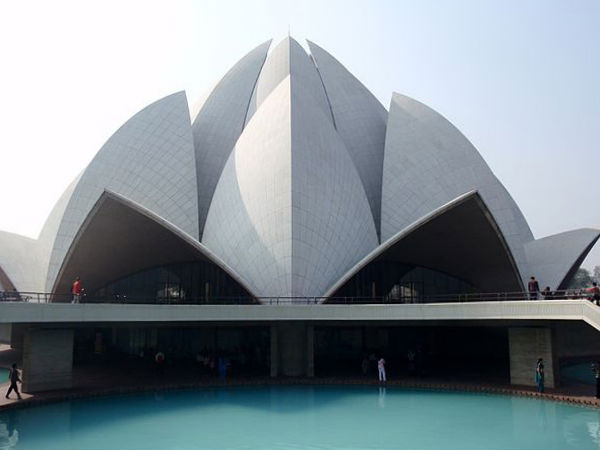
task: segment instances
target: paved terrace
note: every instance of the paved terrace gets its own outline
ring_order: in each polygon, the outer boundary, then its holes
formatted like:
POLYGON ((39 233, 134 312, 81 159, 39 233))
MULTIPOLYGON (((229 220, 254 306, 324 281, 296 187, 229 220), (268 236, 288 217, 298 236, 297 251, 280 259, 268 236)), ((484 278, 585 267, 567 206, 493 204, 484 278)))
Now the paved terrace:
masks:
POLYGON ((588 300, 497 301, 458 303, 400 304, 358 304, 353 305, 339 304, 283 305, 162 305, 140 304, 84 304, 8 302, 0 302, 0 323, 71 323, 104 322, 216 322, 335 321, 422 321, 551 320, 583 321, 600 331, 600 308, 588 300))

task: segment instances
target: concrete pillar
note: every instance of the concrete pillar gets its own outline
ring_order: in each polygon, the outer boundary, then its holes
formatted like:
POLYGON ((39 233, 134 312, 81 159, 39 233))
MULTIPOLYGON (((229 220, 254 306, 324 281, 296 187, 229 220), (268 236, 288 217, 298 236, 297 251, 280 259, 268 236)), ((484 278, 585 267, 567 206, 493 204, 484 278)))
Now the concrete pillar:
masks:
POLYGON ((271 326, 270 329, 270 377, 277 377, 279 372, 279 357, 278 334, 278 326, 271 326))
POLYGON ((22 388, 24 392, 37 392, 56 389, 68 389, 72 387, 73 336, 73 330, 49 329, 30 329, 25 333, 23 357, 23 383, 22 388))
POLYGON ((314 325, 307 325, 306 328, 306 377, 314 377, 314 325))
POLYGON ((24 341, 24 337, 25 333, 29 326, 30 325, 24 324, 12 324, 11 329, 11 335, 10 342, 11 348, 19 350, 23 350, 24 341))
POLYGON ((10 323, 4 323, 0 324, 0 343, 5 344, 9 344, 9 346, 11 342, 12 328, 12 324, 10 323))
POLYGON ((295 322, 286 322, 279 325, 279 348, 280 374, 286 376, 305 376, 307 367, 306 364, 306 351, 307 347, 306 340, 307 333, 306 328, 306 324, 295 322))
POLYGON ((552 330, 549 328, 521 327, 523 328, 509 328, 509 346, 510 374, 511 384, 518 385, 522 385, 535 386, 535 372, 537 359, 542 357, 544 361, 545 377, 545 387, 553 388, 557 386, 556 370, 557 366, 552 343, 552 330))
POLYGON ((271 367, 270 373, 271 377, 284 376, 303 376, 314 377, 314 327, 305 323, 297 322, 285 322, 277 325, 271 326, 271 367))

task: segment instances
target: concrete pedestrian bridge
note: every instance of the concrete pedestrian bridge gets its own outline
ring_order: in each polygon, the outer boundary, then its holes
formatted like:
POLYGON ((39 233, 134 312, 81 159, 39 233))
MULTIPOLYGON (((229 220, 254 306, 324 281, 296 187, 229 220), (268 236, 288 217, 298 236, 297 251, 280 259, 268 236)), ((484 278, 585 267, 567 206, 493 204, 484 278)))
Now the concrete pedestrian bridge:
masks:
POLYGON ((212 305, 100 304, 81 304, 10 302, 0 303, 0 324, 24 323, 33 324, 73 324, 103 322, 120 323, 143 322, 236 322, 323 321, 480 321, 558 321, 583 321, 600 332, 600 308, 586 300, 559 300, 513 301, 494 301, 459 303, 399 304, 346 304, 212 305))
POLYGON ((88 355, 101 354, 105 348, 133 348, 141 338, 147 351, 156 351, 160 343, 149 344, 148 336, 166 333, 183 341, 197 339, 184 336, 201 336, 203 344, 209 341, 215 350, 227 348, 227 337, 232 333, 248 336, 260 334, 265 340, 263 351, 267 353, 268 371, 272 377, 289 376, 314 376, 322 347, 328 345, 328 337, 348 333, 356 351, 349 356, 350 361, 360 360, 367 349, 396 354, 400 365, 407 346, 420 342, 436 342, 439 354, 451 361, 465 358, 476 365, 484 364, 490 358, 501 360, 512 385, 533 385, 532 368, 539 357, 546 361, 546 383, 548 387, 559 386, 559 364, 572 359, 595 360, 600 357, 600 307, 581 299, 552 299, 554 300, 408 304, 285 304, 219 305, 128 304, 0 302, 0 341, 23 351, 23 391, 31 392, 71 388, 75 349, 87 348, 88 355))

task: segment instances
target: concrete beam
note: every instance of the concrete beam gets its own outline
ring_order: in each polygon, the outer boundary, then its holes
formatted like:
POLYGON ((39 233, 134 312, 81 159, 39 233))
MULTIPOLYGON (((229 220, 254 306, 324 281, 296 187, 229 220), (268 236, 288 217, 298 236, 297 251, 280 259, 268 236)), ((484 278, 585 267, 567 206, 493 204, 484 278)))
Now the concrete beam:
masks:
POLYGON ((273 378, 277 377, 279 373, 279 348, 278 341, 279 343, 278 330, 278 326, 270 326, 270 376, 273 378))
POLYGON ((600 309, 587 300, 543 300, 539 301, 498 301, 459 303, 342 305, 338 304, 300 305, 285 304, 275 305, 167 305, 145 304, 70 304, 0 303, 0 323, 91 323, 102 322, 111 323, 134 322, 224 322, 335 321, 387 321, 522 320, 560 320, 583 321, 600 331, 600 309))
POLYGON ((25 333, 23 357, 23 380, 22 391, 27 392, 36 392, 59 389, 70 389, 72 385, 73 339, 74 334, 73 330, 55 329, 30 329, 25 333))

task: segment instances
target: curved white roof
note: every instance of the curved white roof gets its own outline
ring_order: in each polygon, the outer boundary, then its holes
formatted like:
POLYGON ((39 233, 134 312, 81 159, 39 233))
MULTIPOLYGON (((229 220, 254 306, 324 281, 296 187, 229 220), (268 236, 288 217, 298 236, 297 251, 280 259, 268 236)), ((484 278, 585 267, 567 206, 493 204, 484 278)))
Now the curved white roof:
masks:
POLYGON ((235 270, 246 276, 258 296, 321 296, 330 285, 377 244, 376 232, 364 191, 357 173, 341 140, 316 101, 302 89, 302 83, 288 75, 262 104, 242 134, 217 186, 206 224, 203 243, 235 270))
POLYGON ((340 63, 332 56, 313 42, 308 41, 311 53, 323 82, 333 115, 336 129, 343 141, 357 169, 368 197, 373 217, 379 232, 380 227, 381 201, 381 179, 386 131, 387 111, 369 90, 340 63))
MULTIPOLYGON (((422 265, 440 256, 416 252, 409 245, 421 245, 442 230, 446 240, 454 238, 467 246, 484 241, 486 245, 471 252, 473 278, 494 285, 515 286, 515 266, 524 282, 531 274, 553 287, 564 284, 596 241, 598 230, 579 230, 535 241, 522 212, 470 142, 447 120, 421 102, 394 93, 389 113, 358 79, 326 51, 309 41, 310 55, 292 38, 287 38, 267 54, 271 41, 261 44, 240 60, 195 106, 191 121, 185 92, 175 93, 144 108, 116 131, 56 205, 37 241, 0 231, 0 275, 21 290, 55 290, 58 272, 71 276, 80 264, 85 272, 85 252, 77 241, 101 196, 108 191, 134 209, 152 215, 152 221, 138 221, 159 233, 163 232, 152 224, 160 222, 174 236, 193 243, 256 296, 323 296, 378 254, 422 265), (449 204, 474 191, 478 196, 399 241, 394 240, 420 221, 436 215, 449 204), (493 248, 498 275, 476 264, 493 248)), ((113 223, 104 216, 95 220, 95 233, 103 236, 99 223, 113 223)), ((453 264, 440 263, 439 271, 453 271, 453 264)), ((465 265, 454 276, 468 278, 465 265)), ((457 246, 446 245, 445 251, 460 251, 457 246)), ((87 234, 86 246, 94 242, 87 234)))
POLYGON ((386 139, 383 175, 381 237, 384 241, 430 211, 435 210, 463 193, 472 190, 478 191, 496 220, 511 250, 523 277, 527 264, 522 244, 534 238, 520 210, 512 198, 494 175, 473 145, 445 118, 430 108, 406 96, 394 93, 391 102, 386 139))
POLYGON ((288 75, 292 75, 292 83, 297 82, 307 86, 306 93, 311 96, 327 116, 332 120, 331 111, 327 97, 319 75, 315 66, 300 44, 291 37, 287 37, 276 46, 269 55, 262 69, 256 84, 248 109, 246 123, 250 120, 257 109, 271 93, 288 75))
POLYGON ((525 250, 530 271, 526 276, 535 276, 539 283, 541 288, 548 286, 552 289, 566 289, 568 281, 580 265, 593 246, 600 237, 600 230, 588 228, 568 231, 526 243, 525 250))
POLYGON ((191 236, 198 236, 197 194, 194 149, 189 119, 189 114, 185 92, 179 92, 153 103, 128 120, 104 145, 83 173, 70 198, 59 227, 50 257, 46 287, 53 288, 56 277, 74 237, 91 209, 105 190, 110 190, 134 201, 157 214, 191 236))
POLYGON ((202 235, 206 218, 219 177, 232 150, 243 129, 248 108, 253 89, 267 53, 271 41, 269 40, 255 48, 243 58, 221 79, 204 102, 193 122, 192 128, 195 151, 195 164, 197 175, 198 232, 194 236, 200 239, 202 235))

